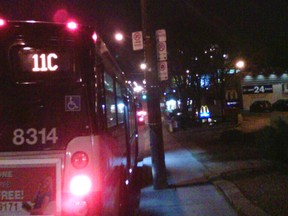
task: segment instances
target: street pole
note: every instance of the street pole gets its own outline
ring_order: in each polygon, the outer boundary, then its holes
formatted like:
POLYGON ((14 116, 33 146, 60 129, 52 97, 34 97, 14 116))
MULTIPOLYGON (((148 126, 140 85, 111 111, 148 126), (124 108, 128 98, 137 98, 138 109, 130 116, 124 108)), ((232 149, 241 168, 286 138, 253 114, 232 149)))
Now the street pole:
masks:
POLYGON ((147 65, 147 69, 145 70, 145 74, 147 93, 148 120, 150 136, 150 145, 151 151, 152 163, 153 185, 154 189, 163 189, 167 187, 167 178, 165 162, 164 149, 162 127, 160 105, 160 91, 158 73, 156 69, 156 60, 155 37, 153 37, 155 34, 151 27, 152 18, 148 14, 149 8, 151 5, 152 0, 141 0, 142 27, 143 32, 144 44, 144 53, 145 61, 147 65))

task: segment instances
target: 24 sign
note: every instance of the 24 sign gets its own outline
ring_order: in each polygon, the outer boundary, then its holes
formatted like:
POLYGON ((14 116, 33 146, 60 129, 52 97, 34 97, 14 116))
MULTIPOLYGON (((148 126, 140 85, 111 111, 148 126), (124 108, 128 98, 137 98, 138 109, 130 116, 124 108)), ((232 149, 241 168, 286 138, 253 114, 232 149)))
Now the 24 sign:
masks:
POLYGON ((269 93, 273 93, 273 89, 272 85, 255 85, 253 86, 243 86, 242 88, 243 94, 258 94, 269 93))

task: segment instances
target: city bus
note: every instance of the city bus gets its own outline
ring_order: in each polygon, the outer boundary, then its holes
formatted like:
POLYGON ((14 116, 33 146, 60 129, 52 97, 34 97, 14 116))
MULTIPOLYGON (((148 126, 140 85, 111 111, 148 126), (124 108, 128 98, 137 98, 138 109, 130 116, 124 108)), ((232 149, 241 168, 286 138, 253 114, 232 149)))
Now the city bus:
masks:
POLYGON ((86 27, 73 22, 63 24, 33 21, 9 21, 0 19, 0 165, 0 215, 115 215, 128 214, 131 187, 137 168, 138 146, 138 137, 136 111, 132 89, 127 83, 124 74, 101 38, 97 35, 92 27, 86 27))

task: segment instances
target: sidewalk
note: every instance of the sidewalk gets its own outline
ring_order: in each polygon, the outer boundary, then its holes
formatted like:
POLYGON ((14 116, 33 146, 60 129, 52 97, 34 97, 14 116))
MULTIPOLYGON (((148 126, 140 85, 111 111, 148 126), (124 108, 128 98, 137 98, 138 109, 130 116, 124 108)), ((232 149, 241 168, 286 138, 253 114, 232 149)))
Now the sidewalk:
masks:
MULTIPOLYGON (((202 216, 229 215, 237 215, 236 211, 231 206, 225 197, 223 193, 208 180, 205 167, 195 159, 193 157, 189 151, 183 148, 167 130, 163 127, 163 135, 165 146, 165 160, 169 187, 167 189, 159 190, 154 190, 152 184, 142 188, 141 193, 139 215, 142 216, 167 216, 171 215, 184 216, 197 215, 202 216)), ((151 157, 146 157, 143 161, 143 166, 146 167, 151 168, 151 157)), ((145 144, 144 151, 150 148, 147 145, 147 134, 143 134, 145 138, 140 145, 145 144)), ((219 184, 224 184, 223 188, 228 185, 220 181, 219 184)), ((234 188, 228 188, 228 191, 232 192, 234 188)), ((148 133, 147 129, 144 133, 148 133)))

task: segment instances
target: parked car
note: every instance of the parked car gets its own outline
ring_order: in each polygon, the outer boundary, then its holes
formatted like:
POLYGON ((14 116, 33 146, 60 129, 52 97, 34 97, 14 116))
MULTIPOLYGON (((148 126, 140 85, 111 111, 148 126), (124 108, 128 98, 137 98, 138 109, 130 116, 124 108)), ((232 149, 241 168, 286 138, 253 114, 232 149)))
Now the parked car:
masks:
POLYGON ((272 107, 274 111, 288 111, 288 99, 280 99, 276 101, 276 102, 272 104, 272 107))
POLYGON ((266 100, 259 100, 261 101, 256 101, 251 104, 250 107, 250 112, 271 112, 272 110, 272 106, 270 102, 266 100))

